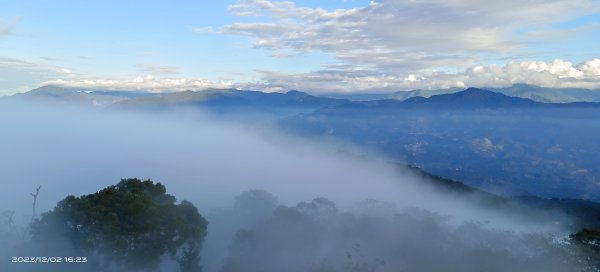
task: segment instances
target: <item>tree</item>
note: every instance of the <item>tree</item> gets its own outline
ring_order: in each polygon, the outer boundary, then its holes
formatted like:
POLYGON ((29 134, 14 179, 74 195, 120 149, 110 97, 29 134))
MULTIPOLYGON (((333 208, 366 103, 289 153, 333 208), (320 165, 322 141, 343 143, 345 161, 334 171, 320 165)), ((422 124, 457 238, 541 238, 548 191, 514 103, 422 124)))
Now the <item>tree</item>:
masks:
POLYGON ((35 219, 36 217, 36 207, 39 194, 39 192, 41 188, 41 186, 38 186, 35 193, 31 193, 32 198, 33 197, 32 214, 32 219, 35 219))
POLYGON ((278 206, 278 198, 272 194, 263 190, 254 189, 245 192, 235 197, 235 202, 232 210, 237 219, 244 228, 265 220, 270 217, 272 213, 278 206))
POLYGON ((585 228, 580 231, 576 233, 569 235, 570 241, 577 246, 583 249, 587 249, 588 259, 593 262, 596 268, 600 267, 600 230, 587 228, 585 228))
POLYGON ((33 222, 31 230, 33 240, 47 244, 64 241, 76 252, 90 257, 90 261, 99 260, 95 268, 102 271, 115 270, 156 270, 163 255, 179 262, 183 271, 201 271, 199 254, 206 232, 207 222, 198 212, 193 204, 186 201, 176 204, 176 198, 166 193, 165 185, 148 180, 142 181, 138 179, 123 179, 116 185, 110 186, 93 194, 78 197, 70 196, 59 202, 53 210, 44 214, 33 222))

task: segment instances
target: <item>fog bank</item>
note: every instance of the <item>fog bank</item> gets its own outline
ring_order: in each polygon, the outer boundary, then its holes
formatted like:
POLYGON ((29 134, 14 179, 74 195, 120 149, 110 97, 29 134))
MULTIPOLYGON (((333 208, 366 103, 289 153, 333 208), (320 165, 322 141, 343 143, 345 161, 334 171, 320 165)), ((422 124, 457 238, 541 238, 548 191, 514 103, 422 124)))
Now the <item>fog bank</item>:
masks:
MULTIPOLYGON (((537 256, 528 242, 523 242, 523 236, 562 237, 567 231, 550 222, 530 220, 480 208, 477 201, 469 198, 453 196, 432 188, 412 174, 399 172, 396 165, 386 163, 384 159, 364 159, 358 149, 338 143, 317 143, 281 134, 274 128, 213 120, 195 109, 158 114, 72 108, 53 108, 36 104, 2 103, 0 107, 0 178, 4 189, 0 191, 0 211, 16 211, 16 225, 25 226, 31 219, 32 192, 41 185, 37 208, 38 215, 48 210, 67 195, 89 194, 116 183, 122 178, 135 177, 163 183, 170 194, 194 203, 209 221, 209 233, 203 253, 206 271, 239 271, 231 262, 237 258, 248 259, 247 251, 237 249, 241 238, 235 234, 242 228, 255 232, 258 238, 270 233, 297 241, 293 237, 271 231, 278 221, 288 222, 281 218, 281 210, 275 206, 256 222, 245 222, 233 211, 235 196, 252 189, 264 190, 276 196, 278 205, 294 210, 320 196, 334 203, 336 214, 330 216, 332 227, 325 230, 302 221, 297 226, 314 226, 301 232, 317 231, 332 234, 318 240, 317 247, 323 248, 321 259, 326 259, 332 248, 343 247, 335 252, 354 251, 350 236, 340 235, 344 221, 351 227, 382 235, 367 246, 381 258, 400 244, 406 244, 405 251, 421 243, 433 243, 430 234, 443 233, 443 239, 458 239, 449 245, 460 245, 468 233, 482 235, 467 247, 475 252, 478 248, 478 241, 505 241, 498 245, 523 256, 537 256), (420 229, 414 225, 398 230, 398 226, 415 223, 414 216, 431 219, 437 230, 415 234, 413 243, 405 243, 409 233, 420 229), (382 223, 377 227, 358 228, 361 214, 368 214, 368 224, 382 223), (379 247, 386 237, 399 243, 379 247), (476 231, 465 231, 465 226, 476 226, 476 231), (350 155, 339 150, 348 150, 358 155, 350 155), (415 208, 423 213, 407 213, 415 208)), ((264 250, 252 253, 266 260, 285 253, 262 243, 264 250)), ((458 255, 456 261, 468 262, 469 258, 478 259, 476 255, 458 255)), ((300 254, 299 262, 317 258, 311 254, 300 254)), ((275 271, 281 266, 275 264, 266 266, 265 271, 275 271)), ((345 262, 337 256, 330 256, 334 263, 345 262)), ((301 221, 320 217, 313 213, 301 221)), ((379 269, 385 271, 396 269, 395 265, 379 269)), ((544 242, 540 247, 556 246, 544 242)), ((367 237, 358 237, 357 241, 366 241, 367 237)), ((293 252, 295 246, 283 247, 293 252)))

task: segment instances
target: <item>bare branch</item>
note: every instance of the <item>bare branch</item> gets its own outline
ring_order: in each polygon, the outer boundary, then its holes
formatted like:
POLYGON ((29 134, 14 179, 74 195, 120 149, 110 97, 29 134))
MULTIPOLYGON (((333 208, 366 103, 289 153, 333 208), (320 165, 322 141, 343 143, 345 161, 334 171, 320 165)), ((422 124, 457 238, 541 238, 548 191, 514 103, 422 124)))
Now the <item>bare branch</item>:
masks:
POLYGON ((41 186, 38 186, 36 189, 35 193, 30 193, 33 198, 33 205, 32 210, 33 208, 33 213, 32 220, 36 218, 36 209, 37 201, 40 189, 41 189, 41 186))

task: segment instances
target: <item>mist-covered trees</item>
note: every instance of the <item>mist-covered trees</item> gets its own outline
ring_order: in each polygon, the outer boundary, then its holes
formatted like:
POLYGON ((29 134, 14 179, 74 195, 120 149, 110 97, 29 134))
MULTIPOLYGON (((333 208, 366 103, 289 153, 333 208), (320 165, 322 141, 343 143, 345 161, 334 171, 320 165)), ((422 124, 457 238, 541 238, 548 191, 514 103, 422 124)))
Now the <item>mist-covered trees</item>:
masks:
POLYGON ((78 197, 70 196, 59 202, 52 211, 42 214, 40 219, 34 221, 31 227, 32 240, 48 245, 62 245, 72 250, 72 254, 86 256, 92 267, 100 271, 131 271, 139 269, 151 271, 157 269, 162 257, 167 256, 179 263, 181 270, 187 272, 200 271, 200 250, 207 231, 207 222, 192 203, 186 201, 176 204, 176 198, 166 193, 165 185, 148 180, 142 181, 138 179, 123 179, 116 185, 110 186, 95 193, 78 197))
POLYGON ((252 189, 242 193, 235 197, 235 201, 233 206, 232 211, 238 222, 240 222, 242 226, 249 226, 269 218, 272 212, 278 205, 278 198, 270 193, 263 190, 252 189))
MULTIPOLYGON (((557 242, 556 237, 527 231, 521 232, 496 229, 486 223, 455 220, 420 208, 398 207, 391 203, 375 200, 366 200, 351 206, 340 206, 326 198, 318 198, 292 206, 280 204, 276 196, 261 190, 250 190, 239 195, 230 209, 215 210, 208 214, 213 228, 202 251, 207 223, 190 202, 184 201, 177 205, 173 196, 167 194, 163 185, 130 178, 93 194, 78 197, 68 196, 51 211, 43 214, 31 227, 33 239, 50 246, 52 255, 62 254, 61 249, 72 249, 63 256, 87 256, 92 265, 85 267, 97 271, 168 271, 175 271, 175 260, 181 272, 201 271, 203 264, 208 271, 233 272, 278 272, 282 271, 341 272, 450 271, 597 271, 593 258, 597 251, 590 251, 587 246, 595 246, 599 236, 597 232, 588 232, 571 237, 571 241, 557 242)), ((61 267, 67 270, 88 271, 72 265, 61 267)))
POLYGON ((594 229, 585 228, 580 231, 569 236, 570 240, 575 244, 579 245, 590 250, 587 251, 588 255, 587 258, 594 263, 600 268, 600 230, 594 229))
POLYGON ((566 243, 556 243, 552 237, 528 232, 520 233, 497 230, 485 223, 473 222, 457 222, 426 210, 415 208, 398 208, 389 203, 373 200, 360 202, 356 207, 343 210, 337 207, 334 202, 325 198, 316 198, 309 202, 301 202, 294 206, 278 206, 267 219, 251 227, 242 228, 235 236, 220 271, 225 272, 267 272, 290 271, 334 272, 454 271, 596 271, 587 261, 581 259, 580 248, 566 243))

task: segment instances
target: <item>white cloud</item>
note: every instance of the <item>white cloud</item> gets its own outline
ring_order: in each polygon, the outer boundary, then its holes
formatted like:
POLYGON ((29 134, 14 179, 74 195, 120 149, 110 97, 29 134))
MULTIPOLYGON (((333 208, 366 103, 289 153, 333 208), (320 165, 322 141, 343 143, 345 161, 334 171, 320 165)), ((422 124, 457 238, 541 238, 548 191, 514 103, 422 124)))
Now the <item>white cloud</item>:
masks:
POLYGON ((509 63, 502 67, 493 65, 476 69, 469 69, 464 75, 470 86, 507 86, 516 83, 525 83, 548 87, 567 87, 600 88, 600 78, 595 78, 584 71, 584 67, 589 67, 589 63, 593 63, 594 60, 578 65, 574 65, 570 62, 558 59, 551 62, 535 61, 515 62, 509 63))
POLYGON ((74 87, 85 88, 97 88, 121 90, 143 90, 159 92, 194 90, 198 90, 210 88, 230 88, 234 85, 230 82, 214 82, 209 80, 201 79, 171 78, 158 78, 149 75, 145 76, 140 76, 129 79, 78 79, 68 80, 62 79, 47 81, 40 85, 54 85, 74 87))
POLYGON ((375 70, 356 69, 351 66, 332 66, 332 69, 303 73, 290 74, 272 71, 257 71, 260 76, 260 81, 251 83, 228 81, 214 81, 203 79, 194 79, 169 77, 140 76, 128 79, 92 79, 78 78, 62 79, 46 81, 40 85, 48 84, 87 88, 100 88, 130 90, 144 90, 160 92, 165 92, 191 90, 200 90, 210 88, 232 88, 249 89, 270 92, 283 92, 294 89, 316 93, 339 92, 387 92, 418 89, 430 89, 478 87, 505 87, 520 83, 536 85, 546 87, 573 87, 595 89, 600 89, 600 59, 594 59, 575 65, 568 61, 558 59, 550 62, 538 61, 510 62, 504 65, 475 65, 455 73, 435 71, 416 72, 403 74, 394 74, 382 73, 375 70))
POLYGON ((579 67, 580 69, 586 76, 591 77, 600 77, 600 59, 594 59, 592 60, 586 61, 584 64, 579 67))
POLYGON ((531 84, 547 87, 575 87, 595 89, 600 89, 600 59, 590 60, 578 65, 574 65, 570 62, 558 59, 551 62, 537 61, 512 62, 502 66, 496 65, 475 65, 457 73, 435 72, 410 73, 402 75, 387 74, 369 70, 353 70, 349 69, 339 70, 326 70, 297 74, 287 74, 270 71, 260 71, 262 78, 262 83, 248 85, 247 88, 277 90, 286 90, 293 89, 317 92, 381 92, 420 89, 435 89, 457 87, 464 88, 472 86, 481 87, 505 87, 519 83, 531 84))
POLYGON ((255 16, 264 21, 248 23, 234 23, 222 27, 222 33, 252 37, 255 47, 271 50, 292 50, 300 53, 311 52, 326 52, 334 54, 340 61, 388 72, 402 72, 443 67, 468 67, 480 59, 494 55, 513 54, 521 51, 526 43, 530 43, 529 33, 547 32, 545 40, 539 37, 536 42, 543 42, 553 38, 552 32, 565 30, 552 29, 550 25, 600 10, 595 0, 540 0, 524 1, 516 0, 494 1, 466 0, 437 0, 415 1, 385 0, 373 1, 363 8, 328 10, 320 8, 297 7, 292 1, 241 0, 229 7, 231 13, 238 16, 255 16))

